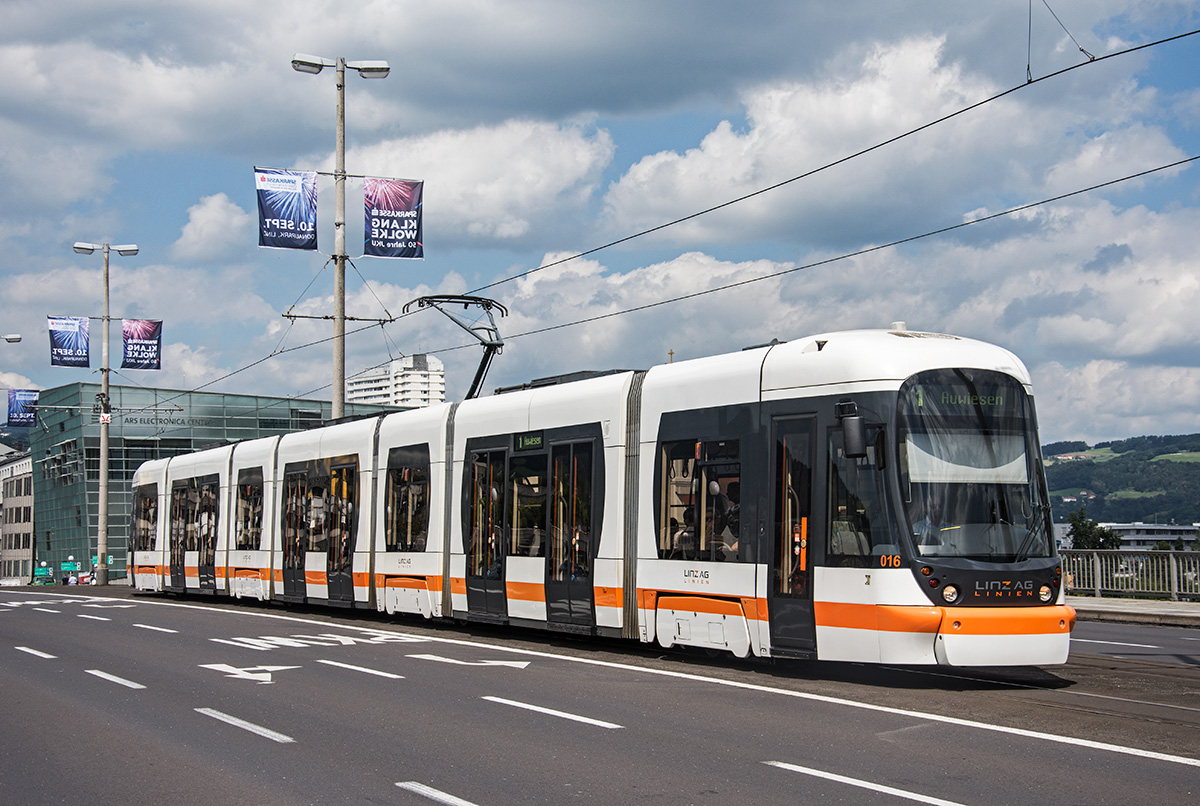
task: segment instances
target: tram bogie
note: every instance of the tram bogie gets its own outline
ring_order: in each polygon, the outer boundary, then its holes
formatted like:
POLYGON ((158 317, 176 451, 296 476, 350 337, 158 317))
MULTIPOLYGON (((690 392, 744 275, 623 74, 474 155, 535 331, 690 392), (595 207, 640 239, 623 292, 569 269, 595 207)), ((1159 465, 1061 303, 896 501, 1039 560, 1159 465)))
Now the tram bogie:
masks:
POLYGON ((130 574, 137 589, 373 608, 383 612, 614 636, 763 657, 788 656, 850 661, 956 665, 1064 663, 1075 613, 1064 604, 1027 372, 1011 352, 973 340, 897 330, 836 333, 731 354, 553 384, 538 383, 486 398, 397 413, 145 463, 137 472, 130 574))

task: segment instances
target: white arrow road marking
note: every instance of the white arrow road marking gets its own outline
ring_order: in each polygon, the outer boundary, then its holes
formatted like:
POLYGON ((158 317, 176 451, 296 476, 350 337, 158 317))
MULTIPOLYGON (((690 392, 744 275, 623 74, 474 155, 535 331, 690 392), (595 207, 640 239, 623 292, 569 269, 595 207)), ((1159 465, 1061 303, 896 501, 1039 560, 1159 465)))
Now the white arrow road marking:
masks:
POLYGON ((430 654, 415 654, 406 656, 410 658, 441 662, 455 665, 476 666, 503 666, 524 669, 530 664, 530 661, 501 661, 493 660, 471 661, 466 661, 430 654))
POLYGON ((273 684, 272 672, 301 668, 300 666, 260 666, 244 668, 240 668, 225 664, 202 664, 200 667, 225 673, 229 678, 253 681, 262 684, 273 684))

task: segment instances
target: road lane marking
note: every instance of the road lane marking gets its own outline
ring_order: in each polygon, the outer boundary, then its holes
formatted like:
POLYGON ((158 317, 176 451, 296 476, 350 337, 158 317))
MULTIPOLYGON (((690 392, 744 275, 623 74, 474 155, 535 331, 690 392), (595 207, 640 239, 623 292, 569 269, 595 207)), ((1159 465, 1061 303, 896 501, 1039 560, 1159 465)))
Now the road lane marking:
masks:
POLYGON ((347 669, 361 672, 391 679, 405 679, 402 675, 392 673, 353 665, 330 660, 318 660, 317 662, 323 664, 347 669))
POLYGON ((895 788, 863 780, 792 764, 776 761, 762 762, 767 765, 869 790, 936 806, 965 806, 960 803, 895 788))
POLYGON ((448 806, 476 806, 476 804, 414 781, 396 782, 396 786, 448 806))
POLYGON ((505 666, 515 668, 523 669, 530 665, 531 661, 504 661, 494 660, 466 661, 430 654, 415 654, 406 656, 410 658, 426 660, 456 665, 473 666, 505 666))
POLYGON ((1073 637, 1069 640, 1073 643, 1084 643, 1099 644, 1113 646, 1154 649, 1163 649, 1159 646, 1099 640, 1089 639, 1082 639, 1073 637))
POLYGON ((53 609, 41 607, 35 607, 34 610, 41 612, 52 613, 56 614, 62 611, 53 609))
MULTIPOLYGON (((1200 768, 1200 759, 1145 750, 1137 748, 1075 737, 962 719, 933 713, 881 705, 737 680, 729 680, 682 671, 641 667, 628 663, 564 655, 546 651, 522 649, 464 639, 417 635, 387 631, 380 628, 343 625, 342 629, 353 630, 373 636, 391 636, 392 640, 437 643, 493 652, 500 652, 615 669, 666 678, 690 680, 720 687, 732 688, 856 709, 885 713, 1041 741, 1166 762, 1200 768)), ((261 613, 234 606, 226 607, 176 602, 147 600, 141 604, 195 610, 224 615, 247 616, 328 627, 328 623, 305 617, 280 613, 261 613)))
POLYGON ((493 702, 562 718, 608 729, 620 729, 624 726, 574 714, 525 703, 492 696, 483 696, 482 699, 493 702))
POLYGON ((111 621, 110 618, 88 614, 78 614, 78 617, 92 620, 105 621, 111 621))
POLYGON ((15 649, 44 659, 56 659, 57 656, 27 647, 21 646, 16 646, 15 649))
POLYGON ((87 673, 108 681, 133 689, 145 689, 146 686, 102 671, 101 670, 85 670, 87 673))
POLYGON ((250 732, 279 743, 294 743, 295 739, 286 735, 210 708, 195 708, 196 712, 250 732))
POLYGON ((132 624, 132 626, 143 629, 173 634, 178 634, 177 630, 139 623, 132 624))

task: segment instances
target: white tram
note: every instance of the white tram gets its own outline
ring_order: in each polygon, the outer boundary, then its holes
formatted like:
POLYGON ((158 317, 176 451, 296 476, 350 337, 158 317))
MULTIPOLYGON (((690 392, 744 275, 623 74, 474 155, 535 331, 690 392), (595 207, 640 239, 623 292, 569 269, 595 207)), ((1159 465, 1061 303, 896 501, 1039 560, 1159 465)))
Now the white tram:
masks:
POLYGON ((841 332, 637 371, 589 373, 535 382, 485 398, 380 416, 148 462, 135 473, 130 575, 137 589, 322 604, 603 635, 731 651, 734 655, 944 665, 1040 665, 1066 662, 1075 613, 1065 603, 1026 368, 1012 353, 981 341, 899 329, 841 332))

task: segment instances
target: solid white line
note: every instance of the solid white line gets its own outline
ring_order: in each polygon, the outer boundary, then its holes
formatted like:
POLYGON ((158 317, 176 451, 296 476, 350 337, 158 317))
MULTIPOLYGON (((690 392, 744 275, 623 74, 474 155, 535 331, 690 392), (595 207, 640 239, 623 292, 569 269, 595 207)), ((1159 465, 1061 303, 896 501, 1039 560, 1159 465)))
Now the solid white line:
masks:
POLYGON ((941 799, 866 781, 810 768, 777 761, 762 762, 768 765, 849 785, 936 806, 965 806, 957 802, 941 799))
MULTIPOLYGON (((395 630, 341 624, 341 629, 353 630, 371 635, 398 635, 414 640, 502 652, 530 657, 544 658, 634 672, 647 675, 686 680, 780 696, 896 715, 1049 742, 1200 768, 1200 759, 1143 750, 1131 747, 962 719, 931 713, 878 705, 835 697, 785 689, 742 681, 722 679, 667 669, 653 669, 618 662, 568 656, 550 652, 520 649, 470 640, 411 634, 395 630)), ((328 627, 328 622, 285 614, 259 613, 240 608, 170 602, 146 601, 147 605, 192 609, 225 615, 234 614, 328 627)))
POLYGON ((173 634, 177 634, 177 630, 144 624, 136 623, 131 626, 139 628, 173 634))
POLYGON ((88 614, 78 614, 78 617, 88 619, 102 621, 111 621, 111 619, 106 617, 97 616, 88 614))
POLYGON ((40 607, 36 607, 32 609, 40 612, 53 613, 57 614, 62 611, 53 609, 40 607))
POLYGON ((84 670, 89 674, 121 685, 133 689, 145 689, 147 686, 98 670, 84 670))
POLYGON ((320 659, 316 662, 328 665, 347 669, 361 672, 391 679, 405 679, 400 675, 388 672, 357 666, 330 660, 322 660, 320 659))
POLYGON ((279 743, 292 743, 296 741, 291 737, 283 734, 210 708, 195 708, 197 712, 279 743))
POLYGON ((551 709, 492 696, 484 696, 482 699, 494 702, 575 721, 609 729, 620 729, 624 727, 616 724, 568 713, 551 709))
POLYGON ((23 646, 16 646, 15 649, 44 659, 56 659, 57 656, 23 646))
POLYGON ((457 797, 417 782, 410 781, 406 782, 396 782, 396 786, 448 806, 476 806, 476 804, 457 797))
POLYGON ((1160 646, 1129 643, 1077 638, 1071 636, 1070 643, 1085 643, 1138 648, 1161 649, 1160 646))

